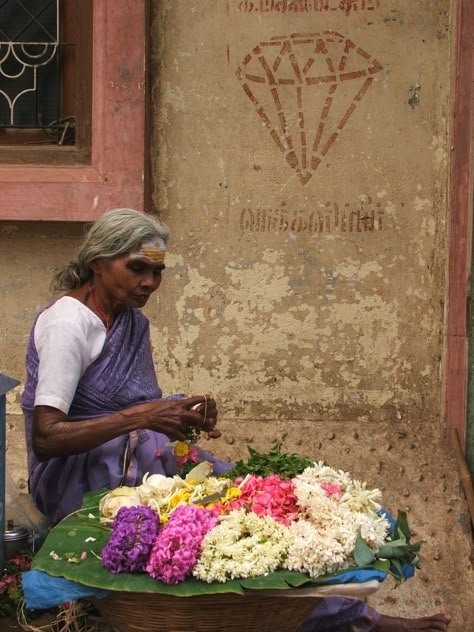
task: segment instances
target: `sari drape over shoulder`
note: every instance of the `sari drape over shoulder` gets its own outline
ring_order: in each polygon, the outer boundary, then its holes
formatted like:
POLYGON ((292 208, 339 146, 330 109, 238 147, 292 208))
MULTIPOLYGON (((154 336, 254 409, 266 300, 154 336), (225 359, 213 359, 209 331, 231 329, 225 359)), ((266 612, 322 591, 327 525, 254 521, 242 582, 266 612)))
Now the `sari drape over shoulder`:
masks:
MULTIPOLYGON (((139 485, 145 472, 162 474, 172 476, 177 473, 177 463, 170 446, 166 445, 170 440, 166 435, 148 430, 138 430, 109 441, 87 452, 69 456, 52 458, 45 462, 38 461, 32 449, 32 421, 36 388, 38 381, 39 357, 35 346, 34 327, 29 339, 26 360, 27 378, 21 404, 25 417, 25 430, 28 456, 29 490, 37 507, 54 523, 81 507, 83 495, 88 491, 103 487, 112 488, 122 485, 139 485)), ((128 308, 116 319, 99 356, 86 370, 80 380, 68 414, 68 421, 91 419, 112 413, 139 403, 162 398, 162 391, 157 382, 150 344, 148 319, 138 310, 128 308)), ((203 451, 200 456, 214 463, 214 472, 219 475, 231 468, 232 464, 217 460, 203 451)), ((170 398, 177 398, 183 395, 177 395, 170 398)))

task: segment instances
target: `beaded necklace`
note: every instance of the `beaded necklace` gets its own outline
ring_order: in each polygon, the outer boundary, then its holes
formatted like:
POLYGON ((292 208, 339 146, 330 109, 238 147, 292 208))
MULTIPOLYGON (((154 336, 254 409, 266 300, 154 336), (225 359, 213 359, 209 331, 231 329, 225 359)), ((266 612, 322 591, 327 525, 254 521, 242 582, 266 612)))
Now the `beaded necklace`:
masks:
POLYGON ((97 311, 105 321, 106 333, 107 335, 110 331, 111 326, 110 321, 110 317, 106 314, 104 312, 98 305, 91 287, 89 289, 91 298, 94 305, 97 311))

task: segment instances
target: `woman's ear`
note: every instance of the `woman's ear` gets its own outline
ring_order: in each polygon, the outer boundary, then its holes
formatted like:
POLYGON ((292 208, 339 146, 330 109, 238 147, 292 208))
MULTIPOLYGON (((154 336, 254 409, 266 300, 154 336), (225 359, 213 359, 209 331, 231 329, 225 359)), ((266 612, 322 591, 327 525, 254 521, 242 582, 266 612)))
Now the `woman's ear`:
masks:
POLYGON ((101 263, 102 263, 100 259, 95 259, 97 260, 94 260, 88 264, 94 275, 100 274, 101 269, 102 267, 101 263))

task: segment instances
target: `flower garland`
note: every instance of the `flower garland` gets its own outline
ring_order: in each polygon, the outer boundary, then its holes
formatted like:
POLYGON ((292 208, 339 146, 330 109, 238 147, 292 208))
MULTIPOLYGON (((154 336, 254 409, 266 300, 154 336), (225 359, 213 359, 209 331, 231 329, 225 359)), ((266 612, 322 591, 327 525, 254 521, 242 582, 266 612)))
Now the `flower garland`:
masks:
POLYGON ((202 552, 194 567, 193 574, 196 578, 209 582, 215 581, 224 582, 231 579, 238 578, 255 577, 277 569, 282 562, 288 546, 287 527, 277 522, 269 516, 259 516, 242 508, 232 512, 223 518, 221 523, 209 532, 205 537, 202 543, 202 552))
POLYGON ((133 573, 144 571, 150 555, 151 550, 156 539, 158 528, 158 516, 151 508, 143 506, 125 507, 120 508, 115 519, 109 541, 102 551, 102 565, 112 573, 129 572, 133 573))
POLYGON ((177 584, 191 574, 199 555, 202 541, 207 532, 211 530, 218 522, 218 518, 212 511, 192 506, 181 505, 173 512, 167 524, 161 529, 152 549, 146 569, 150 576, 169 584, 177 584))

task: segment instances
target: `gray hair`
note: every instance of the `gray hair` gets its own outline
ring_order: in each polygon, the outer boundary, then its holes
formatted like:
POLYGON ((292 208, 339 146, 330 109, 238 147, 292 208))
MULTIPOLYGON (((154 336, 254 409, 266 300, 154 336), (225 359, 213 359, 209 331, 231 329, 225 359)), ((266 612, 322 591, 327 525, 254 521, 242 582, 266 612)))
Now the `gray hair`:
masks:
POLYGON ((54 291, 68 291, 78 288, 92 279, 93 274, 89 264, 95 260, 105 258, 112 259, 126 254, 141 246, 145 242, 156 237, 161 238, 166 244, 169 234, 169 228, 155 216, 126 208, 117 208, 104 213, 90 228, 78 252, 77 259, 66 264, 54 277, 51 285, 54 291))

